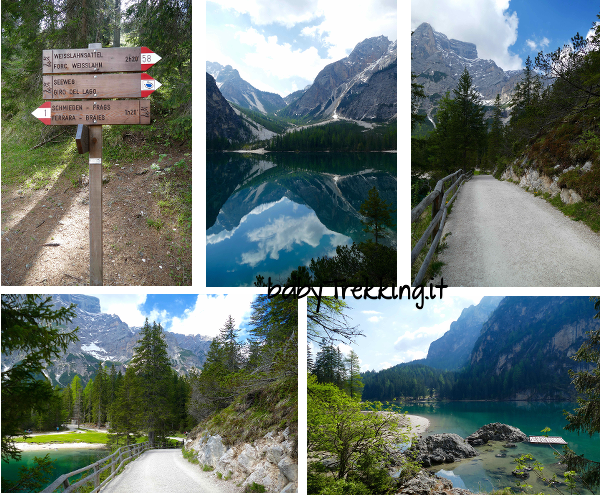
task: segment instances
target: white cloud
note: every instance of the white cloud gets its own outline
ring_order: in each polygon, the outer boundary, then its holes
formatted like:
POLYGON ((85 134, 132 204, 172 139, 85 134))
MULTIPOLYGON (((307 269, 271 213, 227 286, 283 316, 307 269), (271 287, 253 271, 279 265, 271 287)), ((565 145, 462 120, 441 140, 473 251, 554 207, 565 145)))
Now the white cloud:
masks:
POLYGON ((338 347, 343 354, 347 356, 348 354, 349 356, 351 349, 352 351, 352 347, 344 343, 340 343, 339 342, 338 347))
MULTIPOLYGON (((315 46, 304 50, 293 50, 289 43, 279 43, 277 36, 265 37, 252 27, 244 31, 238 31, 235 36, 244 44, 254 48, 254 52, 247 53, 243 60, 248 66, 262 69, 266 74, 275 76, 281 79, 285 79, 296 76, 301 76, 312 81, 313 77, 329 63, 335 60, 321 59, 315 46)), ((259 83, 258 89, 263 89, 259 83)))
POLYGON ((504 70, 520 69, 523 64, 522 58, 510 51, 510 47, 516 42, 519 20, 516 12, 509 13, 509 0, 413 0, 411 4, 411 29, 413 30, 424 22, 431 24, 436 31, 443 33, 450 38, 477 44, 478 57, 485 59, 492 59, 504 70))
POLYGON ((532 50, 536 50, 537 48, 537 43, 535 41, 528 39, 527 41, 526 39, 526 43, 530 48, 532 50))
POLYGON ((368 321, 372 322, 373 323, 377 323, 383 319, 383 317, 374 316, 369 318, 368 317, 368 321))
POLYGON ((373 310, 363 310, 365 311, 361 311, 361 313, 366 314, 378 314, 376 315, 382 314, 381 312, 373 310))
POLYGON ((448 331, 453 320, 439 323, 427 327, 422 326, 413 331, 408 330, 403 334, 398 337, 394 343, 394 349, 399 353, 394 356, 401 362, 408 362, 416 359, 420 359, 426 357, 429 346, 432 342, 440 337, 448 331))
POLYGON ((230 314, 235 321, 236 327, 239 327, 243 320, 247 320, 251 312, 251 304, 254 298, 252 294, 244 295, 199 295, 194 307, 186 310, 181 318, 176 316, 172 319, 170 331, 183 334, 191 335, 198 334, 214 338, 218 335, 226 320, 230 314))
POLYGON ((319 0, 279 0, 275 2, 268 0, 218 0, 217 4, 226 9, 231 9, 239 14, 249 14, 253 24, 260 25, 266 25, 274 23, 280 24, 287 27, 291 27, 301 22, 306 22, 312 20, 320 15, 319 4, 319 0))
POLYGON ((144 304, 146 300, 146 294, 133 294, 103 295, 93 294, 100 299, 101 309, 102 313, 115 314, 125 323, 130 326, 143 326, 146 316, 140 311, 139 306, 144 304))

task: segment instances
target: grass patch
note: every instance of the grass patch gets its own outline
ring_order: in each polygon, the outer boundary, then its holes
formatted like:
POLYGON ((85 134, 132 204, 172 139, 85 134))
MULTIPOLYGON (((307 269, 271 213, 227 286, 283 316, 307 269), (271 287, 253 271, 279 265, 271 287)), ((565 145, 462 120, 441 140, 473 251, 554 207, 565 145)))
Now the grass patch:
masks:
POLYGON ((265 493, 266 491, 265 487, 262 485, 255 482, 253 482, 250 484, 245 486, 244 493, 265 493))
POLYGON ((231 405, 207 419, 202 428, 212 435, 220 434, 224 444, 231 445, 250 443, 262 437, 269 432, 274 430, 281 431, 289 427, 290 437, 294 439, 295 445, 294 450, 297 456, 297 435, 298 413, 297 378, 290 378, 269 384, 263 389, 251 392, 238 398, 231 405))
POLYGON ((203 464, 202 470, 205 472, 209 472, 214 470, 215 468, 212 466, 205 464, 204 466, 203 464))
POLYGON ((184 447, 182 447, 182 453, 183 457, 191 463, 194 464, 199 464, 199 462, 197 458, 197 453, 194 449, 189 449, 189 450, 184 447))
POLYGON ((81 442, 99 444, 106 444, 109 438, 109 434, 100 432, 77 432, 73 433, 40 435, 25 439, 22 437, 15 437, 14 442, 22 442, 39 444, 42 443, 68 443, 81 442))
POLYGON ((543 196, 547 201, 566 215, 576 221, 582 221, 595 232, 600 232, 600 204, 596 203, 590 203, 583 201, 572 204, 565 204, 560 197, 560 194, 551 199, 547 193, 543 196))
MULTIPOLYGON (((415 246, 430 224, 433 205, 429 205, 421 215, 419 219, 412 223, 411 228, 411 251, 415 246)), ((435 252, 421 284, 426 284, 432 279, 439 275, 444 262, 439 261, 438 256, 447 246, 442 239, 435 252)), ((411 281, 415 279, 424 261, 431 246, 433 234, 417 257, 411 269, 411 281)))

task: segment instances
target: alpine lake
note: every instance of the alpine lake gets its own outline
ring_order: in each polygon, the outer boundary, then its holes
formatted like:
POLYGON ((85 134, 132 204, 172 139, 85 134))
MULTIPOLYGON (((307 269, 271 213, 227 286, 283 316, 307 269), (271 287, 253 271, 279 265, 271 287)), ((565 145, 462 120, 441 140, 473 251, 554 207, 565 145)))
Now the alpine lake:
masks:
MULTIPOLYGON (((381 152, 358 153, 327 153, 321 152, 246 154, 226 152, 222 153, 207 153, 206 176, 207 187, 206 196, 206 285, 210 287, 253 286, 257 275, 262 275, 266 284, 270 276, 273 284, 283 284, 292 271, 302 265, 308 266, 312 258, 335 255, 335 247, 365 241, 373 236, 363 231, 359 210, 371 188, 376 187, 381 197, 396 209, 397 173, 397 154, 381 152)), ((395 229, 387 243, 396 246, 396 234, 395 229)))
MULTIPOLYGON (((47 449, 32 451, 25 451, 21 453, 21 460, 7 463, 3 462, 1 470, 2 478, 12 481, 17 480, 19 467, 24 466, 29 468, 34 466, 34 457, 43 457, 48 453, 53 464, 53 467, 51 476, 47 486, 54 482, 57 478, 64 474, 77 470, 110 455, 109 450, 99 449, 70 448, 66 449, 47 449)), ((4 493, 4 486, 2 490, 4 493)))
MULTIPOLYGON (((394 404, 394 410, 427 418, 431 422, 425 436, 440 433, 455 433, 465 438, 486 424, 498 422, 514 426, 530 436, 543 436, 542 430, 547 427, 551 429, 547 436, 558 436, 564 439, 572 450, 588 459, 600 461, 600 434, 591 437, 585 433, 571 432, 563 429, 567 422, 563 414, 564 409, 571 412, 577 407, 577 403, 512 401, 502 402, 480 401, 461 401, 459 402, 445 402, 394 404)), ((454 463, 435 465, 428 469, 453 482, 454 487, 468 489, 475 493, 481 492, 488 493, 498 488, 511 487, 514 492, 518 492, 517 479, 511 472, 516 468, 515 458, 525 454, 531 454, 535 460, 528 462, 533 465, 536 460, 544 467, 543 476, 550 479, 556 473, 558 481, 563 481, 563 474, 567 469, 554 454, 562 451, 562 445, 543 445, 524 442, 516 443, 514 448, 504 448, 505 442, 496 441, 475 448, 481 455, 454 463)), ((535 471, 530 471, 529 479, 521 481, 532 486, 528 493, 558 493, 537 478, 535 471)), ((589 494, 593 493, 578 483, 577 488, 580 494, 589 494)), ((570 493, 564 482, 557 487, 563 493, 570 493)))

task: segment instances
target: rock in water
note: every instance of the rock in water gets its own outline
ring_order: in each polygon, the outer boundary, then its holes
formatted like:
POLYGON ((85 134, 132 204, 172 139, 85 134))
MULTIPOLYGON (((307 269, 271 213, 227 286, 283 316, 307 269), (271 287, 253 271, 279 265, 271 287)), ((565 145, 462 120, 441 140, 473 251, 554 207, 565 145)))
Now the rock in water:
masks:
POLYGON ((421 440, 412 448, 418 451, 416 460, 426 467, 428 467, 432 464, 436 464, 454 462, 466 458, 477 456, 479 453, 461 437, 456 434, 435 434, 421 440))
POLYGON ((466 440, 470 445, 482 445, 491 440, 497 441, 518 442, 526 441, 528 437, 520 429, 501 423, 493 423, 483 426, 474 433, 467 437, 466 440))

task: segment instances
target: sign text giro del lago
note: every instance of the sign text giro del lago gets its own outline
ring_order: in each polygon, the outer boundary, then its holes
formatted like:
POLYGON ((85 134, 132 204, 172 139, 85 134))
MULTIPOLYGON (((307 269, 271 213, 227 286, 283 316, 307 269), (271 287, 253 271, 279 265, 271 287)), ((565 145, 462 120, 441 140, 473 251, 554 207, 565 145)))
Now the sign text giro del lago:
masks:
POLYGON ((102 203, 102 125, 150 124, 150 102, 144 99, 162 85, 145 72, 162 58, 146 47, 121 47, 103 48, 100 43, 89 44, 88 49, 63 49, 43 50, 42 59, 43 85, 43 98, 47 101, 31 113, 46 125, 77 125, 76 143, 79 153, 89 152, 89 218, 90 252, 90 285, 102 285, 103 278, 102 203))

